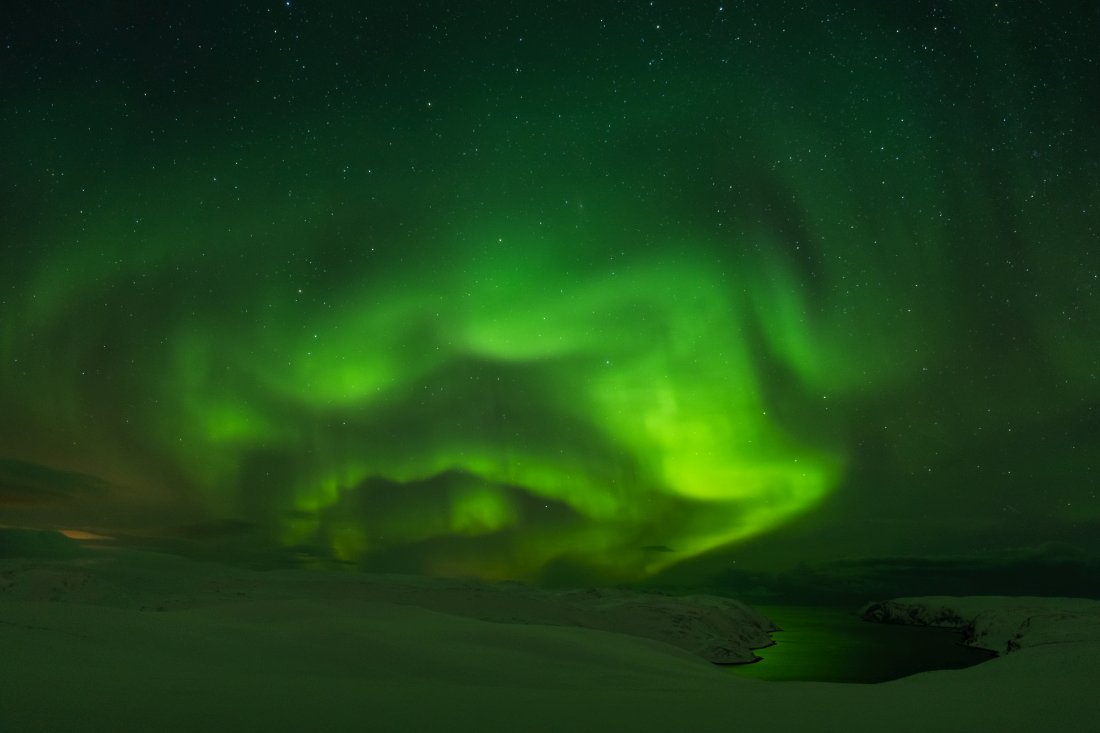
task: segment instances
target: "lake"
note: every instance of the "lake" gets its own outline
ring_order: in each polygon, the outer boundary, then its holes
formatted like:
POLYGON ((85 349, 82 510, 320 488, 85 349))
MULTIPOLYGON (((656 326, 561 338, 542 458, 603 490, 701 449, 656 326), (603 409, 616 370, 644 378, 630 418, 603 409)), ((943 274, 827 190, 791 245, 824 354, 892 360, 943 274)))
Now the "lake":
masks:
POLYGON ((729 666, 730 671, 741 676, 774 681, 802 680, 867 683, 882 682, 925 671, 968 667, 993 658, 991 653, 962 646, 960 632, 931 628, 863 622, 854 611, 819 607, 779 606, 754 606, 784 630, 771 635, 777 644, 754 652, 763 660, 752 664, 729 666))

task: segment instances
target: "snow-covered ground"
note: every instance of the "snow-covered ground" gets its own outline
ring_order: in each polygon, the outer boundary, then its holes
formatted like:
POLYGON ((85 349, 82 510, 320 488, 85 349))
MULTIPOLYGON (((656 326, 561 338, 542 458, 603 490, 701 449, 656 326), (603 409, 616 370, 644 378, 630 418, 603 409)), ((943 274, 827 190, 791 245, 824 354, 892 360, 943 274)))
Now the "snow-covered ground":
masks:
POLYGON ((938 597, 902 598, 869 604, 861 612, 864 619, 875 622, 947 627, 962 630, 965 644, 1004 654, 1039 645, 1100 641, 1100 601, 1073 598, 974 596, 970 597, 938 597))
POLYGON ((932 672, 878 685, 797 682, 775 683, 733 677, 709 662, 751 658, 753 648, 767 643, 768 621, 740 603, 710 597, 674 598, 595 589, 556 593, 521 586, 312 571, 256 572, 162 555, 123 551, 91 551, 70 559, 0 559, 0 731, 287 731, 355 729, 375 731, 726 731, 748 727, 781 731, 1100 731, 1100 702, 1094 692, 1100 676, 1100 602, 1071 599, 957 598, 904 599, 877 607, 882 620, 949 623, 966 628, 983 647, 1014 652, 968 669, 932 672))

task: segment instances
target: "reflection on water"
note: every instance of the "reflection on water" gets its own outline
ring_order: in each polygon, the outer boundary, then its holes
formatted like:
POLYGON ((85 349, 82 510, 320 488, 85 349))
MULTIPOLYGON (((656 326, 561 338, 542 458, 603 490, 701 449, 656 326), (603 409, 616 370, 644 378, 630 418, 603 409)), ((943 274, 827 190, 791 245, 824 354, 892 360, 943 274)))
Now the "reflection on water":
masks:
POLYGON ((863 622, 854 611, 815 607, 756 607, 784 630, 771 634, 776 645, 755 651, 763 660, 754 664, 729 666, 732 672, 742 676, 775 681, 812 680, 817 681, 870 683, 890 680, 925 671, 966 667, 991 659, 992 653, 961 646, 961 634, 947 630, 863 622))

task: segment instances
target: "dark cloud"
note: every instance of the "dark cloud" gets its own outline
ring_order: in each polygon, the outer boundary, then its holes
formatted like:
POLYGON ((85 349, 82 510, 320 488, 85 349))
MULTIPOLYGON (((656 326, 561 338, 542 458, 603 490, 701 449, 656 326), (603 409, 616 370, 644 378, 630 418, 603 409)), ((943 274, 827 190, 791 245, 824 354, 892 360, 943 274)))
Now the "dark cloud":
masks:
POLYGON ((53 505, 80 499, 92 498, 107 494, 111 487, 109 483, 95 476, 76 472, 63 471, 39 464, 20 460, 0 459, 0 506, 24 506, 53 505))

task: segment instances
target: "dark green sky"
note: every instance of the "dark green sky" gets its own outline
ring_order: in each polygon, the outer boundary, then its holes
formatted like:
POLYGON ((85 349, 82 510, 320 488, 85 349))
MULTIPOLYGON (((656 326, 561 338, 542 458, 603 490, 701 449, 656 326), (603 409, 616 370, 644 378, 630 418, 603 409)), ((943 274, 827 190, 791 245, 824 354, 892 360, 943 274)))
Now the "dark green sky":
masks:
POLYGON ((495 577, 558 577, 582 567, 633 578, 700 557, 769 566, 881 554, 970 553, 1069 541, 1096 551, 1100 526, 1100 127, 1095 122, 1100 14, 1093 3, 881 2, 293 2, 36 3, 7 14, 0 55, 0 523, 130 534, 232 519, 255 540, 382 568, 495 577))

